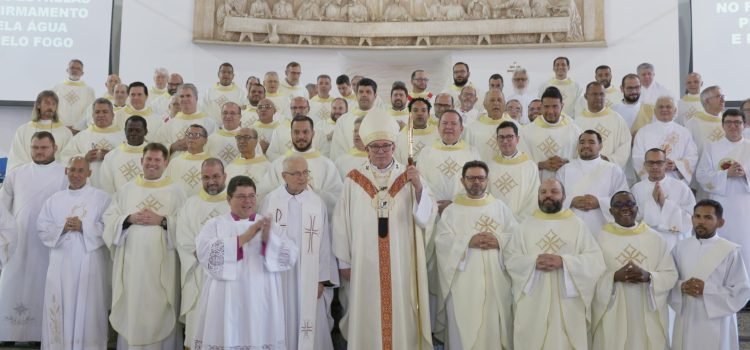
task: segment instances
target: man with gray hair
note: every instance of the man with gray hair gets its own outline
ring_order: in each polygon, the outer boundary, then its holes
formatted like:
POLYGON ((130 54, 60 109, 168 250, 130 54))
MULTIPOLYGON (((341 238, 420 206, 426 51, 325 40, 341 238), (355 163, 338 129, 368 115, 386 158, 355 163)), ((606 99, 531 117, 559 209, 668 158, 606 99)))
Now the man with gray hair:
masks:
POLYGON ((282 228, 283 234, 291 239, 300 247, 298 261, 294 268, 282 274, 282 289, 284 292, 287 348, 292 349, 334 349, 330 333, 333 326, 330 310, 334 287, 339 285, 338 266, 332 252, 328 210, 325 202, 308 185, 310 171, 307 160, 302 155, 290 155, 282 160, 282 173, 283 183, 267 195, 262 204, 260 213, 270 218, 282 228))
POLYGON ((286 118, 290 118, 288 113, 290 102, 290 96, 281 91, 280 86, 280 80, 277 72, 273 71, 269 71, 264 76, 263 85, 265 88, 265 97, 271 100, 276 107, 276 110, 286 118))
POLYGON ((664 96, 674 96, 671 91, 661 84, 654 80, 655 74, 655 69, 653 64, 649 63, 642 63, 637 66, 637 70, 636 72, 640 80, 641 86, 641 102, 645 104, 654 105, 659 97, 664 96))
POLYGON ((700 95, 701 102, 704 110, 694 115, 685 125, 690 131, 697 146, 699 155, 706 144, 720 140, 724 137, 724 131, 721 124, 722 120, 721 116, 725 106, 725 98, 720 87, 715 85, 704 88, 700 95))
POLYGON ((86 115, 85 111, 95 99, 95 94, 93 89, 80 79, 84 74, 84 66, 82 61, 78 59, 73 59, 69 61, 67 70, 68 78, 55 86, 52 90, 60 97, 59 108, 60 121, 66 126, 74 130, 73 127, 79 125, 80 121, 85 119, 86 115))
MULTIPOLYGON (((531 93, 528 88, 529 84, 529 80, 527 70, 524 68, 518 68, 513 71, 512 82, 512 93, 507 96, 508 100, 518 100, 524 107, 528 106, 534 100, 538 98, 535 94, 531 93)), ((522 120, 530 120, 529 115, 529 110, 525 107, 522 112, 522 120)))
POLYGON ((153 78, 154 84, 148 90, 150 94, 148 101, 148 105, 152 108, 157 115, 162 115, 166 113, 168 109, 169 100, 171 96, 167 89, 167 82, 170 74, 166 68, 161 67, 155 69, 153 78))
POLYGON ((198 124, 192 124, 185 132, 185 137, 187 140, 187 151, 173 157, 170 161, 165 173, 168 176, 177 184, 181 187, 187 196, 191 196, 199 193, 201 188, 199 185, 201 182, 201 167, 204 160, 211 158, 205 150, 208 134, 205 128, 198 124))

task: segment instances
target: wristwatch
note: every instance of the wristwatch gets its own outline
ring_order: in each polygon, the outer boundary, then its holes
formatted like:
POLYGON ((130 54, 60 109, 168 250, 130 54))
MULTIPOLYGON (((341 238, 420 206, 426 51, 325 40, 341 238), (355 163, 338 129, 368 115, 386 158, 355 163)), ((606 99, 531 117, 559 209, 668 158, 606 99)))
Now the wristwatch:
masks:
POLYGON ((166 230, 167 228, 167 219, 168 218, 164 217, 161 222, 160 225, 162 228, 166 230))

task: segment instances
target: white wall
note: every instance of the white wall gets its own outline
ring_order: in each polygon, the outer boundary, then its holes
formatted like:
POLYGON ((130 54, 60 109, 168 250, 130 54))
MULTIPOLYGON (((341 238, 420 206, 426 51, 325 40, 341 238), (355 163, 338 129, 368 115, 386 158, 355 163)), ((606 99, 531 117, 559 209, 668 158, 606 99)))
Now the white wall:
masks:
MULTIPOLYGON (((599 64, 609 64, 612 68, 618 84, 621 76, 634 71, 639 62, 652 62, 656 67, 656 79, 677 93, 679 86, 679 66, 678 1, 631 0, 627 1, 605 0, 606 47, 592 48, 502 49, 468 50, 407 50, 401 51, 267 48, 247 46, 192 44, 193 5, 184 0, 169 0, 153 1, 135 0, 124 2, 119 73, 125 81, 141 80, 150 82, 155 67, 163 66, 172 71, 181 73, 187 81, 196 83, 203 89, 216 81, 216 72, 220 63, 227 61, 235 65, 236 81, 242 83, 249 74, 259 76, 270 70, 283 72, 285 64, 293 60, 302 63, 304 83, 313 82, 318 74, 337 75, 341 73, 351 73, 355 66, 358 71, 387 72, 407 82, 410 71, 422 65, 437 69, 431 75, 430 89, 439 91, 450 78, 450 65, 457 60, 465 61, 471 66, 472 80, 484 88, 489 74, 499 72, 505 76, 508 68, 514 61, 526 67, 535 85, 552 77, 552 60, 557 56, 568 56, 571 61, 571 77, 583 85, 593 79, 593 70, 599 64)), ((380 80, 380 84, 391 84, 389 80, 380 80)))

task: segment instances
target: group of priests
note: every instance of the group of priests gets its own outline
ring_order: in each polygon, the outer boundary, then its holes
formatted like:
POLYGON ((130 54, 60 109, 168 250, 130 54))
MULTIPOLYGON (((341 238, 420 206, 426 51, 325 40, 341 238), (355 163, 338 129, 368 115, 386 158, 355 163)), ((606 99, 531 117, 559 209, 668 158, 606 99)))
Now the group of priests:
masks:
POLYGON ((70 60, 65 81, 37 95, 30 121, 17 128, 10 147, 7 172, 0 199, 0 342, 39 342, 48 349, 102 349, 107 347, 110 326, 117 334, 117 349, 334 349, 331 332, 337 325, 351 349, 739 349, 736 314, 750 299, 750 284, 744 262, 750 260, 750 241, 743 228, 750 224, 750 194, 749 100, 739 109, 725 109, 725 98, 719 85, 706 86, 697 72, 686 76, 687 93, 680 99, 655 80, 655 66, 643 62, 614 85, 610 66, 596 66, 592 81, 583 85, 568 78, 569 58, 554 58, 552 77, 532 93, 525 68, 512 71, 512 91, 506 93, 502 74, 492 74, 484 87, 472 80, 468 63, 453 64, 451 85, 431 91, 428 72, 417 68, 407 83, 396 81, 384 92, 372 78, 319 75, 313 86, 302 86, 302 65, 291 61, 282 75, 272 71, 237 86, 232 64, 220 64, 216 83, 204 91, 163 68, 155 69, 153 87, 139 81, 123 84, 117 75, 108 75, 101 98, 83 80, 83 61, 70 60), (330 308, 334 299, 344 308, 343 318, 335 322, 330 308))

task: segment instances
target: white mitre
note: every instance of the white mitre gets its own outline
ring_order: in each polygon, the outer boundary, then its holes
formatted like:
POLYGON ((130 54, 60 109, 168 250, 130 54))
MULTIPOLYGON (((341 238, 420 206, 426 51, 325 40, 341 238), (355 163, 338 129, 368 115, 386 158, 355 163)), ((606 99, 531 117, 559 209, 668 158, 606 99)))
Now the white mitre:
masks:
POLYGON ((377 109, 373 108, 364 117, 359 130, 359 134, 366 146, 373 142, 378 140, 389 141, 395 143, 399 130, 399 126, 395 119, 382 109, 377 109))

